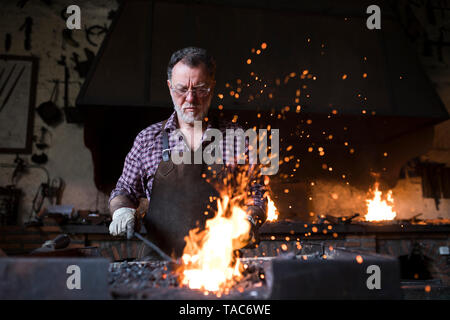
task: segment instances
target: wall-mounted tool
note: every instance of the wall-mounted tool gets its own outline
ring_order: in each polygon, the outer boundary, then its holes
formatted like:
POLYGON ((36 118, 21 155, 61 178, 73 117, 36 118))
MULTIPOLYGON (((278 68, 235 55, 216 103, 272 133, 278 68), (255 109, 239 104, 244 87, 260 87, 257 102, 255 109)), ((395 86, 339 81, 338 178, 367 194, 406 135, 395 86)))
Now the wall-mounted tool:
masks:
POLYGON ((32 18, 28 16, 25 20, 24 24, 20 27, 19 31, 23 31, 24 29, 25 35, 24 46, 25 50, 29 51, 31 48, 31 35, 32 31, 33 19, 32 18))
POLYGON ((74 70, 78 72, 78 73, 81 79, 86 77, 90 67, 95 57, 95 53, 90 50, 86 48, 84 49, 87 60, 81 61, 79 60, 79 56, 77 53, 73 53, 71 60, 75 62, 76 66, 75 66, 74 70))
POLYGON ((36 141, 35 146, 36 144, 36 148, 40 150, 42 152, 40 154, 36 154, 36 153, 32 155, 31 160, 35 163, 40 165, 44 164, 48 161, 48 157, 47 156, 44 152, 44 150, 48 148, 49 146, 46 142, 46 138, 47 134, 50 134, 49 130, 45 127, 41 127, 41 134, 39 138, 35 136, 33 137, 36 141))
POLYGON ((66 29, 63 29, 62 33, 63 39, 65 44, 66 43, 73 47, 77 48, 81 45, 77 41, 73 39, 73 30, 65 28, 66 29))
POLYGON ((106 25, 102 26, 98 25, 95 25, 87 28, 85 28, 86 38, 89 43, 94 46, 97 46, 97 44, 93 41, 91 37, 94 36, 98 37, 104 34, 108 31, 108 29, 106 25))
POLYGON ((83 121, 82 116, 78 108, 74 107, 69 107, 69 93, 68 89, 69 87, 69 83, 78 83, 76 82, 71 82, 69 81, 70 77, 69 69, 67 65, 66 58, 63 54, 60 60, 58 60, 58 64, 64 66, 64 111, 67 123, 80 123, 83 121))
POLYGON ((36 110, 38 114, 47 125, 54 127, 58 125, 63 121, 63 117, 62 112, 55 102, 57 100, 57 96, 59 84, 59 80, 53 80, 54 84, 53 90, 49 100, 40 104, 36 110))
POLYGON ((17 155, 14 161, 14 162, 16 165, 14 171, 13 170, 12 181, 13 185, 17 184, 15 180, 18 180, 23 173, 25 173, 26 169, 25 161, 17 155))

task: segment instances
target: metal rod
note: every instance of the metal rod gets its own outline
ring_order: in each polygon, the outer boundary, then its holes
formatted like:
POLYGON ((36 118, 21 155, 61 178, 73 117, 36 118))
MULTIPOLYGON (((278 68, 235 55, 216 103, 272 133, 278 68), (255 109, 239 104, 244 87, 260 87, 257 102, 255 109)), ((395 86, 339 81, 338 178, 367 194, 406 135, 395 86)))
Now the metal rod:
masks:
POLYGON ((145 243, 143 244, 145 244, 150 247, 158 253, 163 259, 168 261, 175 262, 174 259, 173 259, 166 254, 158 247, 150 241, 144 237, 140 234, 136 232, 134 232, 134 235, 139 239, 145 243))

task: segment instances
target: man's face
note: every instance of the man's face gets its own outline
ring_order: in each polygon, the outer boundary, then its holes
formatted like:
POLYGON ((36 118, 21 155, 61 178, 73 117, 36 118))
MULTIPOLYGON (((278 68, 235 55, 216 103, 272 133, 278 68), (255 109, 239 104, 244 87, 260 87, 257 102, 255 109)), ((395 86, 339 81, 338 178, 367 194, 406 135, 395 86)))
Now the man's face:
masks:
POLYGON ((201 121, 207 114, 211 101, 215 82, 211 79, 204 64, 194 67, 190 67, 181 61, 172 68, 172 79, 167 81, 167 82, 179 121, 183 121, 187 124, 193 125, 195 121, 201 121))

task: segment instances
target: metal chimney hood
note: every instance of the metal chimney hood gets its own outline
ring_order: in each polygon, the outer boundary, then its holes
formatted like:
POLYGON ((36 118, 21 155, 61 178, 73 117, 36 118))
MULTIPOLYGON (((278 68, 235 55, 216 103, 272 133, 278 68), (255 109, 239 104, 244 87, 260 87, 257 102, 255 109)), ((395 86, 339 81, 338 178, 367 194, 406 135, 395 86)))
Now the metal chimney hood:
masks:
POLYGON ((305 160, 303 169, 306 174, 321 175, 324 171, 316 168, 318 162, 306 151, 309 144, 328 147, 327 157, 350 176, 369 182, 371 171, 380 171, 389 184, 395 183, 401 166, 408 160, 427 151, 432 144, 434 124, 448 119, 448 112, 420 64, 416 51, 409 43, 396 17, 390 9, 387 1, 332 1, 265 3, 258 1, 164 1, 124 0, 121 6, 77 98, 77 106, 84 110, 87 118, 92 112, 143 112, 148 126, 173 111, 166 83, 166 67, 171 54, 176 50, 188 46, 206 47, 216 58, 218 67, 215 95, 211 107, 214 112, 228 115, 239 114, 239 122, 262 126, 270 123, 273 128, 279 128, 283 138, 282 145, 294 144, 298 156, 305 160), (382 14, 382 30, 369 30, 366 26, 366 8, 372 4, 380 5, 382 14), (342 148, 347 140, 355 147, 356 153, 350 154, 342 148), (238 98, 230 93, 240 86, 242 90, 238 98), (306 140, 298 137, 302 130, 311 136, 306 140), (332 141, 324 140, 323 132, 334 137, 332 141), (382 155, 389 150, 390 159, 384 159, 382 155), (290 110, 277 117, 288 105, 290 110), (267 43, 267 49, 261 50, 261 43, 267 43), (219 111, 218 105, 223 105, 223 111, 219 111), (295 112, 298 105, 301 109, 300 113, 295 112))

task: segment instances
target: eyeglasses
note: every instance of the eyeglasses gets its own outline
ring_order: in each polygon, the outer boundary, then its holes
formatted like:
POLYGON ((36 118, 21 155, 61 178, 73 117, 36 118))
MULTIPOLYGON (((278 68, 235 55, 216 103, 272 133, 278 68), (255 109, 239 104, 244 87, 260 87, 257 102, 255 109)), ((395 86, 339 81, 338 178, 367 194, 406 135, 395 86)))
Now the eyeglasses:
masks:
POLYGON ((188 90, 184 88, 183 89, 179 89, 171 87, 169 88, 179 96, 186 97, 188 93, 189 92, 190 92, 198 97, 205 97, 211 92, 211 88, 197 88, 192 90, 188 90))

